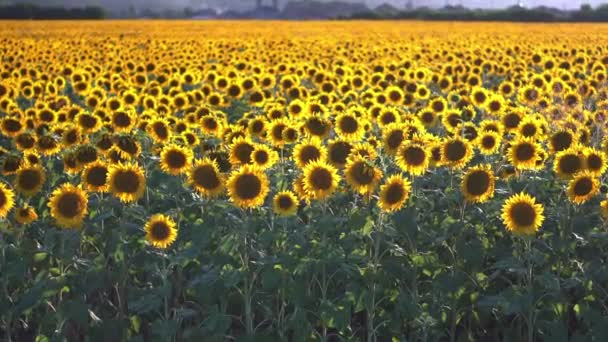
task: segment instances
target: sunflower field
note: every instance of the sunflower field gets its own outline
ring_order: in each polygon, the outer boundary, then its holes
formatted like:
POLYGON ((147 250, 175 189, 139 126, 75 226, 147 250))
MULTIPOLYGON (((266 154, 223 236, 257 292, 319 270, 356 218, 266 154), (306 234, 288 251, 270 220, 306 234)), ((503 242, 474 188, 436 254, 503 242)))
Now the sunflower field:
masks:
POLYGON ((606 176, 608 154, 608 26, 594 25, 385 22, 189 22, 185 21, 5 22, 0 27, 0 341, 608 341, 608 208, 606 176))

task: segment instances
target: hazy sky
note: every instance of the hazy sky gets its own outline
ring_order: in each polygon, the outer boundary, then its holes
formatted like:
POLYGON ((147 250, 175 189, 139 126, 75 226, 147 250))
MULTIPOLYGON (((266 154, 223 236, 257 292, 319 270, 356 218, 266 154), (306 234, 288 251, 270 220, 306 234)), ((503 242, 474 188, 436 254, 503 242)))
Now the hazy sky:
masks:
MULTIPOLYGON (((256 0, 11 0, 4 0, 4 2, 18 2, 37 3, 45 5, 64 5, 68 6, 99 5, 112 8, 119 8, 128 7, 130 3, 139 8, 182 8, 188 6, 194 8, 206 7, 208 6, 227 9, 244 9, 252 7, 256 0)), ((479 8, 497 8, 510 6, 516 4, 518 0, 412 0, 419 6, 440 7, 448 3, 452 5, 456 5, 461 4, 468 7, 479 8)), ((528 7, 534 7, 543 5, 560 8, 567 8, 571 9, 580 7, 581 3, 586 3, 596 6, 602 3, 608 3, 608 0, 522 0, 523 4, 528 7)), ((383 3, 389 3, 398 7, 404 7, 408 0, 342 0, 340 1, 360 2, 365 2, 368 6, 373 7, 377 6, 383 3)), ((290 0, 279 0, 279 4, 283 5, 290 0)), ((272 1, 270 0, 262 0, 269 5, 272 1)))

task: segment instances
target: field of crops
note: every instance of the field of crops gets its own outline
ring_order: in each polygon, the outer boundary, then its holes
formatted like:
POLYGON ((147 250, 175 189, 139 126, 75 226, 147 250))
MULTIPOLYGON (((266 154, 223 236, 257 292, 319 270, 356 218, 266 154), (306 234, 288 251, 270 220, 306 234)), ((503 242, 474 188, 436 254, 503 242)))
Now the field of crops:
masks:
POLYGON ((531 25, 398 22, 116 22, 2 22, 0 33, 0 341, 607 341, 608 333, 608 186, 604 185, 608 163, 608 25, 531 25))

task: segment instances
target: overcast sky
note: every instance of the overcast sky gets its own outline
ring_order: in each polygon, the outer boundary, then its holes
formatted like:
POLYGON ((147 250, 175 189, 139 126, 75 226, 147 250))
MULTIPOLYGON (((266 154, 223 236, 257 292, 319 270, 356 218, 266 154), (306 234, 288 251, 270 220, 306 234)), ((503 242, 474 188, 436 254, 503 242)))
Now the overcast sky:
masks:
MULTIPOLYGON (((4 2, 14 2, 37 3, 45 5, 55 5, 80 6, 88 4, 93 5, 98 5, 111 8, 117 8, 128 7, 131 3, 140 8, 181 8, 186 7, 199 8, 208 6, 217 8, 244 9, 251 8, 256 0, 4 0, 4 2)), ((413 0, 414 4, 421 6, 440 7, 448 3, 452 5, 457 5, 461 4, 467 7, 478 8, 496 8, 507 7, 516 4, 518 0, 413 0)), ((523 4, 528 7, 534 7, 543 5, 565 9, 570 9, 579 8, 582 3, 586 3, 596 6, 602 3, 607 3, 608 0, 522 0, 523 4)), ((364 2, 369 6, 373 8, 383 3, 389 3, 398 7, 404 7, 408 0, 342 0, 340 1, 360 2, 364 2)), ((282 6, 290 0, 278 0, 282 6)), ((263 0, 269 5, 273 0, 263 0)))

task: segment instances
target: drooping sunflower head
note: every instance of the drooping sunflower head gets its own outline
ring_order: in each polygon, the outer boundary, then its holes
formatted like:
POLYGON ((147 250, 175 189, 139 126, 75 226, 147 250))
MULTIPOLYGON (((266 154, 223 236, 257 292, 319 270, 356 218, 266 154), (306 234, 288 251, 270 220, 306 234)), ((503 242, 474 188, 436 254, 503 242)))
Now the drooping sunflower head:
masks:
POLYGON ((340 179, 338 175, 337 169, 321 160, 317 160, 307 164, 303 170, 304 179, 303 180, 304 191, 308 194, 308 197, 312 199, 323 200, 331 196, 337 189, 340 179))
POLYGON ((322 145, 322 141, 315 137, 306 139, 299 143, 294 147, 292 157, 294 161, 298 167, 303 168, 308 164, 314 161, 318 161, 319 160, 324 161, 327 156, 327 152, 326 148, 322 145))
POLYGON ((178 175, 185 172, 190 168, 192 164, 193 154, 191 149, 181 146, 172 144, 170 145, 166 145, 162 150, 160 154, 160 166, 163 171, 169 174, 174 175, 178 175))
POLYGON ((463 178, 461 184, 461 189, 463 194, 468 201, 475 203, 482 203, 493 197, 495 185, 495 176, 491 169, 490 165, 486 164, 484 165, 479 165, 468 169, 463 178))
POLYGON ((378 204, 381 209, 386 212, 392 212, 401 209, 405 204, 410 196, 411 184, 409 180, 399 175, 393 175, 387 179, 380 189, 378 204))
POLYGON ((276 194, 273 199, 273 208, 275 212, 280 216, 284 216, 285 217, 295 215, 298 209, 298 200, 296 196, 293 192, 289 191, 283 191, 276 194))
POLYGON ((35 221, 38 217, 38 216, 36 212, 32 207, 28 206, 22 206, 16 210, 14 215, 15 219, 16 222, 21 225, 26 225, 31 223, 35 221))
POLYGON ((243 208, 252 208, 262 206, 269 191, 269 182, 267 176, 262 171, 255 167, 250 165, 244 165, 239 169, 232 172, 227 182, 228 193, 231 201, 237 206, 243 208))
POLYGON ((26 196, 32 196, 38 193, 42 188, 46 180, 46 174, 44 169, 39 165, 26 164, 18 169, 16 173, 15 183, 15 187, 18 192, 22 193, 26 196))
POLYGON ((59 227, 77 229, 81 227, 84 219, 88 212, 88 200, 87 193, 80 188, 68 183, 64 183, 53 191, 48 205, 51 211, 51 215, 59 227))
POLYGON ((14 205, 14 199, 15 195, 14 191, 5 185, 4 183, 0 182, 0 218, 6 217, 14 205))
POLYGON ((146 234, 146 240, 156 248, 165 249, 175 242, 177 238, 177 233, 176 223, 168 216, 160 214, 155 214, 145 223, 144 230, 146 234))
POLYGON ((110 192, 117 197, 123 202, 128 203, 136 201, 142 197, 144 193, 146 185, 146 180, 144 175, 144 171, 141 167, 134 163, 117 163, 119 164, 114 164, 109 167, 107 179, 110 192))
POLYGON ((544 221, 544 209, 542 204, 537 203, 534 197, 524 193, 520 193, 512 196, 506 201, 502 208, 502 220, 508 230, 516 234, 523 235, 532 235, 536 233, 544 221))
POLYGON ((371 162, 364 158, 359 156, 357 156, 349 159, 344 172, 346 182, 357 192, 364 195, 374 192, 383 175, 382 171, 371 162))
POLYGON ((90 192, 108 192, 108 165, 104 162, 100 161, 96 161, 87 165, 82 172, 81 181, 85 189, 90 192))
POLYGON ((595 175, 588 171, 584 171, 577 174, 569 183, 567 192, 570 201, 576 204, 582 204, 586 202, 590 199, 594 197, 599 191, 599 182, 595 175))

